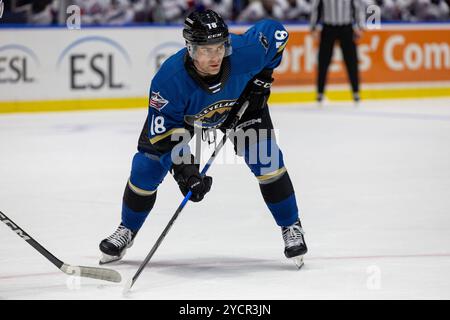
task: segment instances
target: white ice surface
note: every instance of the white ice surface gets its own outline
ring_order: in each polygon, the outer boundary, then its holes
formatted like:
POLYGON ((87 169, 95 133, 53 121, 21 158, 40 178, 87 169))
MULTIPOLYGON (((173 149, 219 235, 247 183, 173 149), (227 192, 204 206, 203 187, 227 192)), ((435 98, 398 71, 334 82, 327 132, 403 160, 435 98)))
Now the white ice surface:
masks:
MULTIPOLYGON (((313 105, 279 106, 270 108, 287 166, 295 188, 309 251, 303 268, 297 271, 293 263, 284 258, 281 232, 263 203, 256 180, 245 165, 214 164, 210 171, 214 179, 212 191, 201 204, 189 203, 181 214, 149 265, 140 276, 128 298, 147 299, 450 299, 450 99, 365 102, 358 110, 344 103, 317 109, 313 105)), ((70 264, 96 266, 99 254, 98 242, 114 231, 120 220, 121 199, 139 134, 146 115, 145 108, 131 111, 117 111, 0 115, 0 209, 60 259, 70 264)), ((122 285, 92 280, 67 277, 1 223, 0 228, 0 299, 122 299, 122 285)), ((121 272, 125 282, 133 275, 183 198, 169 175, 159 189, 157 202, 149 218, 122 262, 109 266, 121 272)))

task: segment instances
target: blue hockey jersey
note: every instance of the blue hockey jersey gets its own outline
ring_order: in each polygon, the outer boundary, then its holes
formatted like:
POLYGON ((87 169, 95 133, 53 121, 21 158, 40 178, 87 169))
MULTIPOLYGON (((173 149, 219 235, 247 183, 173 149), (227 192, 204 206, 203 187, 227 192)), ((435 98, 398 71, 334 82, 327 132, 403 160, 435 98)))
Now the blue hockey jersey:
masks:
POLYGON ((181 134, 194 125, 204 128, 217 128, 226 118, 228 114, 250 80, 264 69, 274 69, 280 64, 283 50, 287 43, 288 33, 282 24, 273 20, 262 20, 241 35, 231 34, 232 54, 223 60, 223 64, 227 64, 225 73, 217 83, 206 85, 198 82, 186 67, 187 49, 182 49, 164 62, 152 81, 149 94, 149 109, 147 121, 146 142, 161 155, 170 153, 170 143, 172 135, 181 134))

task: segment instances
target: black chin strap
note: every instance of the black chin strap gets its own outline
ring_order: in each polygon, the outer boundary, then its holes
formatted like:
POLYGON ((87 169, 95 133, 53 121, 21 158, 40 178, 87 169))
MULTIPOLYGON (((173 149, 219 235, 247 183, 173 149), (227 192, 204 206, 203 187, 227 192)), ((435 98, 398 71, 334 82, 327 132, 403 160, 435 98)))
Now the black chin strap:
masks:
POLYGON ((192 79, 204 90, 211 94, 217 93, 222 90, 228 80, 230 75, 231 65, 228 56, 223 59, 220 71, 217 75, 201 77, 198 72, 202 72, 196 68, 194 63, 192 59, 189 55, 189 53, 186 53, 185 58, 185 66, 186 70, 192 79))

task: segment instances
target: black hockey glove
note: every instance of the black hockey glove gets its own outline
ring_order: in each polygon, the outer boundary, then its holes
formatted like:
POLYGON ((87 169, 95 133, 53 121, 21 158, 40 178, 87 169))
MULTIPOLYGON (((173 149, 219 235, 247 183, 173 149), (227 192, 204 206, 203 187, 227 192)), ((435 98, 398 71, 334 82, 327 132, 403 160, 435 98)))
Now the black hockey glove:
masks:
POLYGON ((262 71, 249 81, 242 94, 237 101, 233 108, 229 113, 225 121, 221 124, 220 128, 224 130, 228 129, 232 129, 231 124, 235 117, 240 107, 239 103, 243 103, 244 101, 248 100, 249 106, 245 112, 248 113, 256 110, 261 109, 265 106, 267 101, 270 94, 270 90, 273 80, 272 76, 273 70, 271 69, 265 69, 262 71))
MULTIPOLYGON (((172 168, 173 172, 173 176, 178 184, 181 191, 184 196, 190 191, 192 191, 192 195, 190 200, 194 202, 198 202, 202 200, 206 193, 210 191, 212 183, 212 177, 206 176, 201 177, 198 164, 193 164, 194 160, 191 164, 174 164, 172 168)), ((193 155, 192 158, 193 161, 193 155)))
POLYGON ((249 110, 254 110, 261 109, 265 106, 269 96, 271 87, 274 80, 272 77, 273 69, 264 69, 252 79, 248 89, 249 110))

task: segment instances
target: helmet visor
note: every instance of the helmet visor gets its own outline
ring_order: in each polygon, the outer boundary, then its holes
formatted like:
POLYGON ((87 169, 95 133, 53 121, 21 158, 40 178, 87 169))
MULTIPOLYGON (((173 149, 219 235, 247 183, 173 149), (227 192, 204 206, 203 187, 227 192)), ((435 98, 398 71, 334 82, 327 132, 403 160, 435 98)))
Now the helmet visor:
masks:
POLYGON ((228 36, 227 40, 209 44, 198 44, 191 42, 187 41, 187 47, 189 54, 192 59, 197 59, 200 57, 206 57, 211 58, 217 55, 225 57, 229 56, 232 52, 231 41, 230 37, 228 36))

